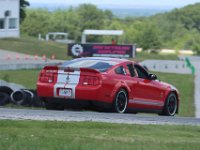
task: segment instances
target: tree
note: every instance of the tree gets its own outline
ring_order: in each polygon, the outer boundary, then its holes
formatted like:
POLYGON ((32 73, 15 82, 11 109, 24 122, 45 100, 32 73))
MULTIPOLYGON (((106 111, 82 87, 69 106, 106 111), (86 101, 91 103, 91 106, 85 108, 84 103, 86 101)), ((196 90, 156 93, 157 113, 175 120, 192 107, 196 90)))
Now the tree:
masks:
POLYGON ((30 3, 28 1, 24 0, 20 0, 20 23, 22 23, 26 16, 25 9, 27 6, 30 6, 30 3))
MULTIPOLYGON (((200 3, 196 4, 182 8, 173 10, 173 11, 155 15, 150 17, 145 17, 133 18, 129 17, 125 18, 118 18, 113 15, 111 11, 98 9, 95 5, 87 4, 83 4, 78 7, 72 7, 68 9, 64 10, 63 9, 52 11, 37 9, 28 9, 26 12, 27 16, 21 25, 21 29, 22 33, 32 36, 37 36, 40 32, 43 36, 48 32, 65 32, 69 33, 69 38, 78 41, 80 41, 83 30, 86 29, 123 30, 125 35, 118 37, 114 37, 115 39, 117 38, 118 43, 135 43, 141 47, 145 50, 152 49, 168 48, 175 49, 191 49, 199 54, 200 54, 200 3)), ((86 41, 99 42, 110 43, 113 37, 107 36, 88 36, 86 41)), ((25 15, 25 7, 29 5, 28 0, 20 0, 20 6, 22 6, 24 15, 20 15, 24 20, 25 15), (26 2, 23 4, 21 3, 26 2)))
POLYGON ((44 35, 51 31, 55 31, 50 27, 52 27, 51 25, 53 24, 51 20, 51 15, 48 10, 42 9, 39 9, 35 10, 28 10, 27 13, 27 17, 23 22, 21 26, 21 28, 22 32, 30 36, 34 36, 37 37, 39 33, 43 35, 44 35))
POLYGON ((113 13, 111 12, 113 11, 107 10, 104 11, 105 17, 105 19, 107 19, 111 21, 114 17, 113 13))
POLYGON ((71 9, 63 10, 59 10, 59 9, 55 11, 51 14, 52 18, 52 21, 51 26, 53 27, 52 31, 61 32, 67 32, 69 34, 68 38, 76 40, 80 37, 82 32, 80 30, 78 27, 79 22, 78 15, 74 10, 73 8, 69 8, 71 9))
POLYGON ((145 28, 144 26, 144 28, 139 38, 140 38, 139 43, 140 46, 145 50, 151 49, 156 50, 157 50, 161 48, 161 39, 160 39, 157 27, 155 25, 147 24, 145 28))
POLYGON ((103 12, 96 7, 95 5, 89 4, 82 4, 78 7, 77 11, 79 15, 79 20, 80 22, 79 26, 80 25, 82 30, 87 29, 100 29, 102 27, 104 18, 103 12))
MULTIPOLYGON (((78 27, 82 33, 84 31, 82 30, 89 29, 103 29, 104 25, 104 18, 105 16, 102 10, 98 9, 95 5, 89 4, 81 4, 77 9, 78 16, 80 17, 78 19, 79 21, 78 27)), ((99 42, 98 39, 98 37, 90 36, 89 36, 87 40, 90 41, 99 42)))

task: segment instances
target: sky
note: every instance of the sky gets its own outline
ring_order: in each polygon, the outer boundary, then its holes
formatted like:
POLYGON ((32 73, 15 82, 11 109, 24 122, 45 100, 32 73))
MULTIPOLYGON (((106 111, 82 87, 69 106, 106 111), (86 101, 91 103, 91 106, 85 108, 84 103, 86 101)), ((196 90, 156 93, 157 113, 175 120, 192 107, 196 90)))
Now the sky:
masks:
POLYGON ((168 7, 177 8, 185 6, 189 4, 193 4, 199 2, 200 2, 200 0, 59 0, 55 1, 51 0, 42 0, 44 1, 38 0, 28 0, 31 4, 34 3, 56 4, 58 5, 62 4, 75 6, 84 3, 89 3, 94 4, 101 7, 102 6, 111 6, 109 5, 115 6, 132 7, 136 6, 141 7, 145 6, 154 7, 168 7))

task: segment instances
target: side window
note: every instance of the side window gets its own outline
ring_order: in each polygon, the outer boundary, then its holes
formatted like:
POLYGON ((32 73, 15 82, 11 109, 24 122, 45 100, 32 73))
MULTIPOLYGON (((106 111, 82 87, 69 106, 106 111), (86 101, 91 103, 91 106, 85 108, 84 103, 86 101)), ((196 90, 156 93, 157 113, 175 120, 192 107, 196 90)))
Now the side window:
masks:
POLYGON ((117 68, 116 67, 115 72, 116 74, 120 74, 125 75, 126 74, 125 70, 123 66, 121 66, 117 68))
POLYGON ((136 71, 137 69, 138 76, 139 78, 148 79, 148 72, 138 65, 135 65, 136 71))
POLYGON ((136 73, 135 73, 133 64, 128 64, 127 66, 130 74, 132 78, 133 77, 136 76, 136 73))

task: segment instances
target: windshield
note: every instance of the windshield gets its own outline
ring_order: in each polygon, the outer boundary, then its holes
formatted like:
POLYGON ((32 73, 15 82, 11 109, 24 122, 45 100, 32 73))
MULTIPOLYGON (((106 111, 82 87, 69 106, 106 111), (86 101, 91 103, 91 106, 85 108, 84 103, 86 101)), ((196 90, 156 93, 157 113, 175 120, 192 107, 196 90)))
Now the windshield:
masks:
POLYGON ((61 66, 62 67, 80 68, 89 68, 97 70, 101 72, 105 72, 106 71, 113 66, 117 64, 116 62, 108 61, 104 60, 90 59, 86 60, 88 59, 76 59, 74 60, 68 61, 63 63, 61 66))

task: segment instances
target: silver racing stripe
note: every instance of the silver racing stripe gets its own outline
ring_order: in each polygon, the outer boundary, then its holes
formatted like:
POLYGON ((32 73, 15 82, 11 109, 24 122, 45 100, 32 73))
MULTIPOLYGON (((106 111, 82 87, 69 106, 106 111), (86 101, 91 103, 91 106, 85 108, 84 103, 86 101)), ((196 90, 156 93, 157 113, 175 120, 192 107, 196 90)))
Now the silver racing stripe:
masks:
POLYGON ((141 100, 129 100, 129 103, 141 104, 148 105, 160 106, 164 106, 164 102, 155 101, 141 100))
POLYGON ((72 72, 69 73, 64 71, 65 70, 58 70, 58 75, 56 84, 54 86, 54 97, 61 98, 66 98, 58 95, 57 94, 57 89, 62 88, 67 89, 71 89, 72 91, 72 96, 69 98, 75 99, 76 89, 77 86, 79 82, 80 76, 80 71, 76 71, 72 72))

